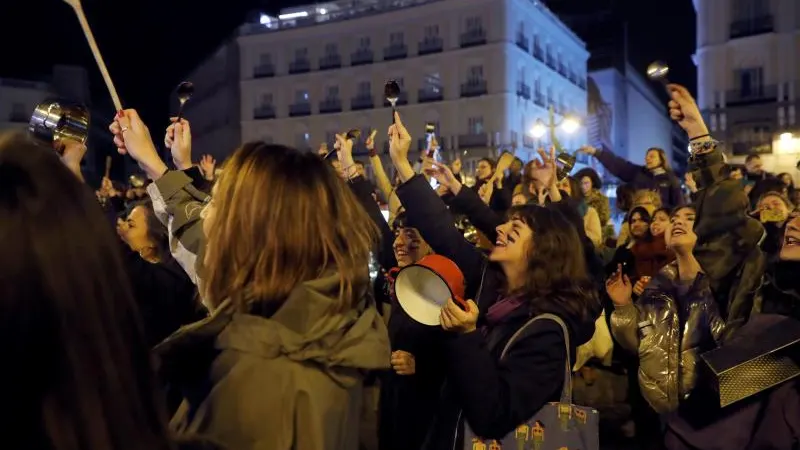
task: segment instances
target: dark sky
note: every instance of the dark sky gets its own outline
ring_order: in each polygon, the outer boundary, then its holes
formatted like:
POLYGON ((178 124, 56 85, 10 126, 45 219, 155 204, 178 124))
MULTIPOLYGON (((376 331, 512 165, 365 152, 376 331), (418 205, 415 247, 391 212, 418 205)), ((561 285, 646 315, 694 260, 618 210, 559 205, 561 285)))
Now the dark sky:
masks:
MULTIPOLYGON (((137 108, 152 127, 164 122, 175 105, 169 105, 170 94, 176 84, 250 13, 259 10, 276 12, 283 7, 313 2, 292 0, 233 0, 200 2, 196 0, 138 0, 130 2, 114 0, 83 0, 83 5, 124 106, 137 108)), ((91 75, 92 90, 97 104, 110 101, 78 23, 69 6, 61 0, 0 0, 0 77, 34 78, 48 75, 53 64, 80 64, 88 68, 91 75)), ((642 69, 652 59, 668 60, 673 70, 672 80, 695 86, 695 72, 690 57, 694 49, 694 13, 690 0, 615 0, 630 19, 629 35, 631 44, 629 53, 637 68, 642 69)), ((549 0, 570 8, 581 8, 581 3, 598 0, 549 0)))

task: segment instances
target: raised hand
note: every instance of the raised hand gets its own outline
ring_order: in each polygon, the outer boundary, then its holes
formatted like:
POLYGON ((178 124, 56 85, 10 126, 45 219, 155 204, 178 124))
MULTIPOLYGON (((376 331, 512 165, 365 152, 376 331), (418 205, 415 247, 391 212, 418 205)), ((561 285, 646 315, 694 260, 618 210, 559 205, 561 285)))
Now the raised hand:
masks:
POLYGON ((667 88, 671 98, 668 104, 670 117, 678 123, 687 133, 690 139, 709 134, 708 130, 703 119, 695 100, 689 91, 684 86, 677 84, 670 84, 667 88))
POLYGON ((201 159, 199 165, 205 179, 209 181, 213 181, 215 177, 216 160, 210 155, 204 155, 201 159))
POLYGON ((475 331, 479 312, 478 308, 475 302, 471 300, 467 300, 467 311, 462 309, 450 298, 446 305, 441 309, 440 318, 440 323, 443 329, 447 331, 452 331, 464 334, 475 331))
POLYGON ((170 149, 174 165, 181 170, 185 170, 192 167, 191 158, 191 130, 189 121, 182 119, 179 121, 177 117, 171 118, 172 124, 168 126, 165 136, 165 146, 170 149))
POLYGON ((454 194, 457 195, 461 188, 461 184, 455 177, 451 169, 447 165, 431 160, 429 166, 424 169, 426 175, 434 178, 440 185, 445 187, 454 194))
POLYGON ((538 148, 539 158, 534 160, 531 172, 531 176, 534 180, 538 181, 541 186, 546 187, 554 185, 556 181, 556 152, 554 147, 551 147, 548 155, 542 148, 538 148))
POLYGON ((411 143, 411 136, 402 122, 399 113, 395 111, 395 123, 389 127, 388 133, 390 144, 389 148, 391 157, 395 162, 408 159, 408 154, 411 143))
POLYGON ((129 154, 147 174, 151 179, 156 180, 167 171, 167 167, 161 159, 151 137, 148 129, 134 109, 120 111, 108 128, 114 136, 113 140, 120 154, 129 154))
POLYGON ((622 265, 620 264, 617 271, 610 277, 608 279, 606 283, 606 290, 608 294, 615 306, 624 306, 630 304, 632 299, 633 287, 629 277, 622 272, 622 265))

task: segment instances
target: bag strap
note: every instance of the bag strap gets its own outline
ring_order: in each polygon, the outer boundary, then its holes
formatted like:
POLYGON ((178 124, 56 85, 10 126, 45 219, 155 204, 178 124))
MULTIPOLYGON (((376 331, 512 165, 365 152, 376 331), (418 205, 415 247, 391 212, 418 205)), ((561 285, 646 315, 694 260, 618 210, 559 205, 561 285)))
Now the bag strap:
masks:
POLYGON ((572 404, 572 376, 570 356, 570 340, 567 326, 561 318, 553 314, 545 313, 532 318, 513 334, 505 346, 501 354, 500 359, 502 361, 511 347, 530 327, 535 321, 546 319, 554 321, 561 327, 565 343, 566 357, 563 386, 560 401, 564 404, 572 404))

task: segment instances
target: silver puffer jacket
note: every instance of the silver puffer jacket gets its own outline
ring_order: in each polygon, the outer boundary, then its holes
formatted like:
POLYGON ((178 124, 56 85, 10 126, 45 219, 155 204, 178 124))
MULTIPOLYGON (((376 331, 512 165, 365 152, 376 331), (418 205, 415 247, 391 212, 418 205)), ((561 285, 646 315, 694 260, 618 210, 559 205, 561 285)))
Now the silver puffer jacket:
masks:
POLYGON ((638 376, 640 388, 644 397, 656 412, 662 413, 675 410, 681 401, 687 398, 695 384, 697 359, 700 354, 716 347, 724 331, 725 325, 711 292, 707 277, 700 273, 691 285, 681 285, 678 280, 678 265, 675 261, 664 267, 650 282, 642 295, 636 303, 616 308, 611 317, 612 333, 621 346, 632 353, 638 353, 640 362, 638 376))

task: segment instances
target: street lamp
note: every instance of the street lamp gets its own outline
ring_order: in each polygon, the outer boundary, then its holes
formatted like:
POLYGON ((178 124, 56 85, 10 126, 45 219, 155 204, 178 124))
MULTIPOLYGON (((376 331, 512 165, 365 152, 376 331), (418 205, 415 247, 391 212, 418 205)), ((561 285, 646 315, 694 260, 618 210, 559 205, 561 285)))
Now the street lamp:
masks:
POLYGON ((536 120, 530 131, 531 136, 538 139, 543 137, 549 130, 551 144, 559 151, 561 151, 561 146, 556 135, 556 130, 559 126, 566 134, 574 134, 580 127, 580 121, 574 115, 568 114, 563 117, 559 122, 555 121, 555 112, 552 104, 548 110, 548 122, 546 123, 540 119, 536 120))

